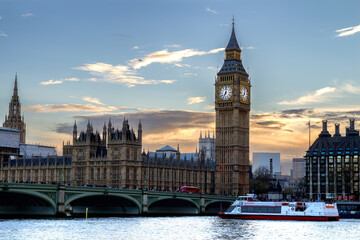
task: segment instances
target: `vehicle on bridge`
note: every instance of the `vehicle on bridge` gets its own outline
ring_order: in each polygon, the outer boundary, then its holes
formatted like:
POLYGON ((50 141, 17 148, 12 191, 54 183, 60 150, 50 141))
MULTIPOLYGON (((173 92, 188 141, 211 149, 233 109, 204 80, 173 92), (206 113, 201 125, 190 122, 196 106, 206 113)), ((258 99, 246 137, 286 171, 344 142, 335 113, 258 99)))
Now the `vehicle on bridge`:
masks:
POLYGON ((201 192, 200 188, 196 187, 186 186, 184 186, 180 188, 180 192, 190 193, 194 193, 201 194, 201 192))

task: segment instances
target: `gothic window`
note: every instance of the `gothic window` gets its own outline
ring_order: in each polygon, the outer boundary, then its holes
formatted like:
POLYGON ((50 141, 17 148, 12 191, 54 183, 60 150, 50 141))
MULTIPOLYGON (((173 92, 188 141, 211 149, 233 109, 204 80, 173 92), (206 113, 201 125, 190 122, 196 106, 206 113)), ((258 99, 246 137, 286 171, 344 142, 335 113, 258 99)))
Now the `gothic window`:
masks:
POLYGON ((126 160, 130 160, 130 151, 131 150, 127 149, 126 154, 126 160))
POLYGON ((134 150, 133 156, 134 154, 134 159, 136 162, 137 158, 137 150, 134 150))
POLYGON ((119 178, 119 168, 117 167, 116 166, 113 170, 113 180, 118 180, 119 178))
POLYGON ((52 168, 51 173, 51 182, 54 182, 55 180, 54 168, 53 170, 52 168))
POLYGON ((83 169, 79 168, 77 170, 77 179, 80 180, 82 179, 82 170, 83 169))
POLYGON ((67 169, 66 173, 67 171, 66 176, 66 180, 69 184, 71 180, 71 171, 72 170, 68 169, 67 169))
POLYGON ((23 172, 21 169, 19 172, 19 181, 22 182, 23 180, 23 172))
POLYGON ((91 180, 94 180, 94 168, 91 168, 91 180))
POLYGON ((100 168, 97 168, 97 180, 100 180, 100 168))
POLYGON ((104 174, 103 179, 106 180, 107 176, 107 170, 108 169, 104 168, 104 174))
POLYGON ((43 182, 46 183, 46 170, 43 170, 43 182))

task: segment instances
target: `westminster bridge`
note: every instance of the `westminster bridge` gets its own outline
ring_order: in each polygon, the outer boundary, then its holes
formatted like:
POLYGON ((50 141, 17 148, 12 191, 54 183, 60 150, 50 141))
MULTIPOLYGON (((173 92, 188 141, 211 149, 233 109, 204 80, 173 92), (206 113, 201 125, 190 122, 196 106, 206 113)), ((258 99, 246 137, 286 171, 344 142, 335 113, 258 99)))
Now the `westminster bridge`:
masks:
POLYGON ((214 195, 173 192, 110 188, 102 187, 78 186, 51 185, 39 184, 11 183, 0 182, 0 216, 12 216, 10 217, 22 216, 85 216, 86 212, 91 216, 122 216, 131 215, 135 216, 154 215, 214 215, 230 206, 236 197, 231 197, 214 195))

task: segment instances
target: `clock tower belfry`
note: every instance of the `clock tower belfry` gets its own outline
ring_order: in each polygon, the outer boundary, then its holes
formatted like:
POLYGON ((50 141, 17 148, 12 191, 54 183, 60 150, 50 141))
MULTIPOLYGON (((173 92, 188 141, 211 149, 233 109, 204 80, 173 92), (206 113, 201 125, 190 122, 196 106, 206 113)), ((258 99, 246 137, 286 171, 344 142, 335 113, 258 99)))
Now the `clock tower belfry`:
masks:
POLYGON ((241 50, 237 41, 234 28, 234 22, 233 20, 231 37, 225 51, 225 58, 223 66, 217 74, 215 85, 215 99, 216 121, 216 146, 215 150, 216 168, 216 193, 238 195, 249 193, 249 174, 250 170, 249 153, 249 134, 250 90, 251 87, 248 74, 242 65, 241 50))

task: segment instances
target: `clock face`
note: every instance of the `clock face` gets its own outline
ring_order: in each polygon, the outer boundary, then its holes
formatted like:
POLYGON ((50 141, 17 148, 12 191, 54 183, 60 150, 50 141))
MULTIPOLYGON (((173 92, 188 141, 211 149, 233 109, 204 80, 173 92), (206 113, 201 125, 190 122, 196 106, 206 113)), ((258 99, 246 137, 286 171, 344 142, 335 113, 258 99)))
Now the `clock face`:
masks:
POLYGON ((244 86, 242 87, 240 92, 241 98, 243 101, 247 101, 248 97, 249 97, 248 93, 248 89, 244 86))
POLYGON ((230 99, 230 98, 232 95, 232 90, 230 86, 223 86, 220 90, 220 91, 219 95, 222 100, 226 100, 230 99))

